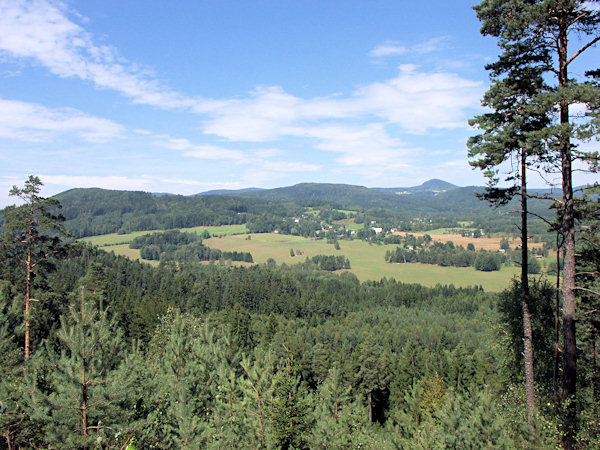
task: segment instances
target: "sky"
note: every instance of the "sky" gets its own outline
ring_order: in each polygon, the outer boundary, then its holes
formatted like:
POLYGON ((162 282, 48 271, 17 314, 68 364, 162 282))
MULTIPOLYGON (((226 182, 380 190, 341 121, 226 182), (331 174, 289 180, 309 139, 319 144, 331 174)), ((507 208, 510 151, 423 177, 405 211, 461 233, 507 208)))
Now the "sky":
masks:
POLYGON ((485 184, 482 174, 468 165, 466 140, 477 131, 469 127, 468 119, 483 111, 479 103, 490 82, 484 66, 499 55, 495 39, 483 36, 471 2, 460 0, 180 0, 174 1, 142 0, 0 0, 0 208, 16 201, 7 194, 13 185, 21 186, 29 174, 38 175, 44 184, 42 195, 48 196, 76 187, 96 187, 189 195, 213 189, 270 188, 305 182, 341 183, 374 187, 415 186, 436 177, 460 186, 485 184))

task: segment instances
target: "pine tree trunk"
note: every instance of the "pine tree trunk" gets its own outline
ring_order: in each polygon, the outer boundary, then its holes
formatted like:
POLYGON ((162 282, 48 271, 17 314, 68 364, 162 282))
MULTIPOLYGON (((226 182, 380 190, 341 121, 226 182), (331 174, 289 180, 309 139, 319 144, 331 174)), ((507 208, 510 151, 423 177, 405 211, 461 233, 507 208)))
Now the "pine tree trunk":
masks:
POLYGON ((372 401, 372 393, 373 392, 369 391, 368 396, 368 407, 369 419, 369 423, 372 423, 373 421, 372 401))
POLYGON ((6 442, 6 446, 7 450, 12 450, 13 448, 12 444, 11 437, 10 429, 8 427, 4 435, 6 442))
POLYGON ((521 299, 522 307, 524 338, 524 363, 526 386, 526 403, 528 420, 532 433, 534 430, 535 396, 534 371, 533 350, 531 317, 529 307, 530 297, 528 279, 528 250, 527 207, 526 172, 526 157, 523 149, 521 156, 521 248, 521 299))
MULTIPOLYGON (((30 320, 29 316, 30 312, 31 284, 31 269, 32 259, 31 250, 29 247, 27 252, 26 269, 26 284, 25 307, 25 329, 24 356, 26 360, 29 359, 30 353, 30 320)), ((30 233, 31 236, 31 230, 30 233)))
MULTIPOLYGON (((88 434, 87 411, 88 406, 87 377, 87 356, 85 337, 85 331, 82 335, 82 404, 81 408, 82 422, 82 432, 84 440, 87 440, 88 434)), ((85 323, 85 313, 84 292, 84 288, 82 285, 81 292, 81 309, 82 323, 85 323)))
POLYGON ((554 359, 553 382, 554 403, 557 405, 559 401, 559 367, 560 345, 560 290, 560 257, 559 234, 557 231, 557 237, 556 274, 556 282, 555 305, 555 350, 554 359))
POLYGON ((591 379, 592 389, 593 418, 593 422, 592 424, 594 429, 598 428, 598 383, 597 363, 596 354, 596 339, 597 333, 596 326, 592 325, 591 341, 592 349, 592 381, 591 379))
MULTIPOLYGON (((563 362, 562 401, 566 403, 566 414, 562 442, 563 448, 568 449, 574 448, 577 427, 576 422, 576 381, 577 377, 576 334, 575 272, 575 239, 574 206, 572 179, 572 160, 570 136, 567 131, 563 131, 560 140, 561 161, 562 169, 563 207, 562 229, 564 247, 563 292, 563 362)), ((559 72, 559 86, 565 86, 568 82, 567 61, 567 24, 561 27, 558 40, 559 72)), ((567 100, 562 100, 560 106, 560 122, 563 127, 569 126, 569 105, 567 100)))

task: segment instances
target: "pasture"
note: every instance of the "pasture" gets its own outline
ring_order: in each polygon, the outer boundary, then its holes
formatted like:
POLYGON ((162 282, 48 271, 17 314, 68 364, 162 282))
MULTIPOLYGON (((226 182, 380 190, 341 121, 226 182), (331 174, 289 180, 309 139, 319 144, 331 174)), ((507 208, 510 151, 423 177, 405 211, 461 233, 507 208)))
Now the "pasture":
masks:
MULTIPOLYGON (((519 269, 515 267, 502 267, 502 271, 490 272, 481 272, 471 268, 445 267, 415 263, 407 264, 387 264, 384 259, 385 251, 395 249, 396 245, 384 245, 372 244, 359 240, 339 240, 340 250, 335 250, 333 245, 323 240, 314 240, 309 238, 271 233, 252 234, 248 235, 245 225, 233 225, 214 227, 198 227, 179 230, 201 234, 205 230, 215 237, 204 240, 206 246, 224 251, 251 252, 255 263, 264 263, 271 257, 279 264, 296 264, 318 254, 333 255, 343 255, 349 259, 352 267, 349 271, 355 274, 361 281, 378 280, 385 277, 408 283, 416 283, 428 286, 439 284, 452 284, 462 287, 480 285, 487 291, 497 292, 507 287, 511 278, 517 276, 519 269), (291 256, 291 248, 296 256, 291 256)), ((124 235, 111 234, 86 238, 82 240, 133 259, 140 259, 140 250, 129 249, 128 245, 135 237, 160 230, 152 231, 135 232, 124 235)), ((477 248, 484 248, 494 250, 499 248, 499 238, 463 238, 459 235, 439 234, 432 234, 432 239, 444 241, 451 240, 456 244, 466 246, 468 242, 473 242, 477 248)), ((157 261, 145 261, 153 265, 158 265, 157 261)))
POLYGON ((486 291, 499 291, 507 287, 511 278, 518 275, 518 267, 502 267, 502 271, 490 272, 481 272, 471 268, 444 267, 424 264, 387 264, 384 259, 385 252, 396 247, 395 245, 378 245, 356 240, 350 241, 340 240, 340 251, 335 250, 333 244, 327 244, 325 240, 315 240, 296 236, 273 234, 252 234, 249 241, 246 235, 233 235, 205 240, 207 246, 225 251, 236 251, 251 252, 256 263, 264 263, 271 257, 279 264, 295 264, 318 254, 343 255, 349 259, 352 267, 349 271, 355 274, 361 281, 378 280, 385 277, 408 283, 417 283, 429 286, 440 284, 453 284, 457 286, 465 286, 482 285, 486 291), (289 249, 293 249, 296 256, 291 256, 289 249))
MULTIPOLYGON (((99 247, 112 246, 131 243, 135 238, 144 235, 158 232, 162 232, 165 230, 152 230, 148 231, 138 231, 125 234, 120 234, 114 233, 96 236, 85 237, 80 240, 99 247)), ((248 232, 245 224, 239 224, 237 225, 209 226, 202 226, 190 228, 183 228, 178 230, 184 232, 202 234, 205 230, 212 236, 221 236, 248 232)))

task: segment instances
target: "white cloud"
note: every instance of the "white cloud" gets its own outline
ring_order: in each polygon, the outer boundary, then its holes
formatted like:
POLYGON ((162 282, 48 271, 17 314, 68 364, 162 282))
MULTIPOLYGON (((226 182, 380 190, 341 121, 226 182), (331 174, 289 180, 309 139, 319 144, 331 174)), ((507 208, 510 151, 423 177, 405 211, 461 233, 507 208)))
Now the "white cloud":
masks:
POLYGON ((243 151, 227 149, 212 145, 200 145, 192 144, 189 140, 182 138, 167 138, 164 140, 158 140, 154 142, 157 145, 168 149, 181 151, 184 156, 192 157, 201 159, 242 161, 245 159, 243 151))
POLYGON ((484 88, 482 83, 465 79, 456 74, 450 73, 432 73, 420 72, 413 66, 401 66, 398 77, 379 83, 373 83, 359 90, 356 96, 362 104, 364 111, 378 116, 400 127, 404 132, 415 133, 422 133, 430 129, 450 129, 466 127, 467 112, 478 106, 484 88))
POLYGON ((369 56, 374 57, 378 57, 396 56, 403 55, 407 53, 408 49, 397 42, 389 41, 379 45, 369 52, 369 56))
POLYGON ((281 149, 273 148, 267 148, 252 150, 237 150, 229 149, 213 145, 200 145, 194 144, 187 139, 164 136, 160 136, 160 139, 154 141, 154 144, 170 150, 180 151, 183 156, 211 160, 222 160, 231 161, 237 164, 258 167, 265 172, 271 173, 278 172, 284 173, 289 172, 312 172, 321 169, 321 165, 297 161, 283 161, 275 159, 286 154, 281 149))
POLYGON ((289 125, 299 118, 298 108, 303 101, 285 92, 279 87, 270 87, 266 88, 256 88, 247 99, 236 99, 225 102, 215 103, 211 110, 206 104, 206 111, 215 118, 206 121, 203 127, 205 133, 226 137, 231 140, 240 140, 254 142, 262 142, 275 139, 286 133, 289 125))
POLYGON ((194 101, 163 87, 156 81, 126 61, 112 48, 94 43, 91 35, 67 17, 65 5, 59 2, 51 2, 43 0, 0 0, 0 54, 22 59, 32 59, 58 76, 65 78, 74 77, 94 83, 95 87, 115 90, 139 103, 168 108, 189 108, 194 101))
POLYGON ((423 54, 435 52, 440 51, 447 48, 448 44, 450 40, 448 37, 434 37, 422 43, 418 44, 414 46, 413 51, 419 54, 423 54))
POLYGON ((323 167, 319 165, 304 162, 286 161, 277 161, 265 160, 261 162, 260 166, 262 169, 280 173, 283 172, 288 173, 297 172, 295 173, 306 172, 313 172, 321 169, 323 167))
POLYGON ((377 58, 410 55, 421 55, 438 51, 440 51, 447 47, 449 41, 449 37, 435 37, 421 43, 408 47, 396 41, 388 41, 377 46, 369 52, 369 56, 377 58))
POLYGON ((125 131, 122 126, 112 121, 106 119, 90 116, 80 111, 70 108, 52 109, 36 104, 17 101, 0 99, 0 138, 13 139, 28 141, 42 141, 54 136, 67 134, 76 136, 88 142, 102 142, 119 137, 125 131))
POLYGON ((470 110, 477 108, 484 89, 483 83, 466 79, 454 73, 430 73, 419 71, 415 65, 404 65, 399 68, 399 75, 395 78, 367 85, 354 92, 350 97, 302 99, 287 93, 280 87, 263 88, 255 90, 247 98, 215 103, 212 110, 208 107, 204 110, 206 114, 213 117, 204 123, 202 129, 206 134, 212 134, 234 141, 262 142, 275 140, 287 136, 296 136, 305 134, 304 130, 318 120, 368 120, 377 118, 399 127, 401 132, 422 133, 430 129, 448 129, 465 127, 470 110))

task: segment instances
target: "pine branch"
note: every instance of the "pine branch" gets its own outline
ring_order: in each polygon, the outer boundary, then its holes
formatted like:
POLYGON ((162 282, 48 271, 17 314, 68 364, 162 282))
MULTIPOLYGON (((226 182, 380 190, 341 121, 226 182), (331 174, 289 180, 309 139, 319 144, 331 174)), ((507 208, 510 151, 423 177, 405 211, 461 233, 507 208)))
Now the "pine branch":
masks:
POLYGON ((572 289, 577 290, 579 290, 594 294, 594 295, 599 296, 600 296, 600 291, 595 291, 591 289, 586 288, 577 286, 576 286, 572 289))
POLYGON ((584 46, 579 50, 566 62, 566 66, 567 66, 576 58, 582 53, 589 48, 599 41, 600 41, 600 36, 598 36, 584 46))

